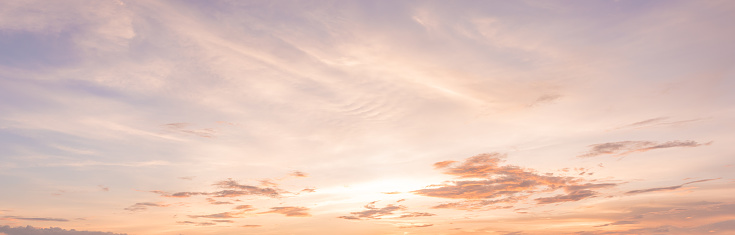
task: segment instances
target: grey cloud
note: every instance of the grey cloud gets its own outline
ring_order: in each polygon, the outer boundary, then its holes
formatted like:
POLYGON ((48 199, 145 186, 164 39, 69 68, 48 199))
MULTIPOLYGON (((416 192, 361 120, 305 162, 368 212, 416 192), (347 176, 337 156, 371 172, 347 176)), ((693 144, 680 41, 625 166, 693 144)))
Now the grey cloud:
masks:
POLYGON ((102 232, 94 231, 86 231, 68 230, 56 227, 44 228, 39 228, 30 226, 20 227, 0 226, 0 233, 4 233, 10 235, 128 235, 123 233, 102 232))
POLYGON ((686 185, 695 183, 708 182, 706 181, 718 180, 716 179, 705 179, 701 180, 698 180, 685 183, 680 185, 665 187, 650 188, 648 189, 634 190, 626 192, 625 194, 636 194, 652 192, 665 191, 670 191, 675 190, 681 188, 686 185))
POLYGON ((1 220, 18 220, 37 221, 44 221, 63 222, 68 222, 69 220, 61 218, 57 218, 37 217, 29 217, 9 216, 5 216, 0 219, 1 220))

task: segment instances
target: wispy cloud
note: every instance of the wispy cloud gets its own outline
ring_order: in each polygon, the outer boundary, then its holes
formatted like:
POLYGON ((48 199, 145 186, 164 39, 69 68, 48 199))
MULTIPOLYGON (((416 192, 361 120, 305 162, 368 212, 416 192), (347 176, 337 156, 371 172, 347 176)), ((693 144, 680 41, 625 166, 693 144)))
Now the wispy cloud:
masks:
POLYGON ((164 124, 163 127, 170 131, 181 133, 198 136, 201 137, 210 138, 215 136, 216 130, 210 128, 200 129, 190 129, 191 124, 189 123, 167 123, 169 124, 164 124))
POLYGON ((262 212, 258 213, 260 214, 273 213, 282 214, 289 217, 307 217, 311 216, 309 213, 309 208, 303 207, 272 207, 270 211, 262 212))
POLYGON ((621 141, 590 145, 591 148, 589 152, 577 157, 592 157, 602 155, 616 154, 616 156, 620 156, 636 152, 643 152, 657 149, 681 147, 697 147, 711 144, 711 142, 705 143, 704 144, 689 140, 684 141, 680 141, 669 141, 661 143, 650 141, 621 141))
POLYGON ((376 207, 375 205, 377 201, 366 204, 364 207, 366 210, 355 212, 350 212, 351 215, 347 216, 341 216, 337 218, 352 220, 371 219, 381 219, 386 217, 399 218, 407 218, 418 217, 435 216, 435 214, 422 212, 407 212, 399 214, 396 214, 396 212, 408 210, 405 206, 399 205, 389 204, 383 207, 376 207))
POLYGON ((0 217, 0 220, 7 220, 11 221, 16 220, 35 221, 44 221, 63 222, 68 222, 69 220, 61 218, 57 218, 39 217, 30 217, 12 216, 2 216, 4 217, 0 217))
POLYGON ((216 223, 210 222, 203 222, 185 221, 179 221, 176 223, 183 224, 188 224, 198 226, 211 226, 216 225, 216 223))
POLYGON ((718 179, 704 179, 702 180, 698 180, 685 183, 680 185, 665 187, 661 187, 645 189, 635 190, 629 191, 624 194, 636 194, 653 192, 668 191, 676 190, 685 186, 685 185, 709 181, 716 180, 718 179))
POLYGON ((636 122, 618 127, 613 130, 632 128, 639 128, 659 126, 673 126, 702 120, 702 118, 684 120, 672 121, 665 121, 670 119, 670 117, 658 117, 654 118, 648 119, 642 121, 636 122))
POLYGON ((238 212, 225 212, 212 214, 204 215, 189 215, 190 218, 203 218, 220 219, 237 218, 241 218, 241 215, 246 211, 242 211, 238 212))
POLYGON ((158 203, 150 202, 142 202, 140 203, 136 203, 124 209, 125 210, 133 211, 134 212, 147 210, 150 207, 168 207, 171 205, 167 204, 158 203))

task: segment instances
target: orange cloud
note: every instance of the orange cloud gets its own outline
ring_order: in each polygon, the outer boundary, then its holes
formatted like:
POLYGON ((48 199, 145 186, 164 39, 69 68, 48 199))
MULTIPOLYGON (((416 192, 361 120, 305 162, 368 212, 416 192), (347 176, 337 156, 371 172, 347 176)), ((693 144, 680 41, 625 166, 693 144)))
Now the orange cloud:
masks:
POLYGON ((595 196, 597 192, 590 190, 595 189, 612 187, 618 185, 612 183, 596 184, 590 183, 581 178, 554 176, 550 174, 538 174, 532 170, 510 165, 500 165, 505 155, 498 153, 482 154, 468 158, 464 162, 448 161, 439 162, 434 164, 437 169, 441 169, 446 174, 452 175, 465 180, 453 181, 423 189, 412 191, 412 193, 425 196, 454 199, 466 199, 462 202, 443 203, 432 208, 477 209, 492 209, 511 208, 513 204, 539 193, 555 191, 561 189, 566 193, 551 197, 538 198, 534 200, 539 204, 576 201, 595 196))

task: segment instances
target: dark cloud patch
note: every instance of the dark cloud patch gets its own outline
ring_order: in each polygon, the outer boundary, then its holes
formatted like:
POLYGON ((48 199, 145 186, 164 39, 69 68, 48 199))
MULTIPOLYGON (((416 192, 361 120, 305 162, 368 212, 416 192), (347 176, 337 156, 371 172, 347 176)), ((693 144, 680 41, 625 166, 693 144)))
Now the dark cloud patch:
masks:
POLYGON ((134 212, 147 210, 150 207, 167 207, 171 205, 149 202, 143 202, 141 203, 136 203, 124 209, 125 210, 133 211, 134 212))
POLYGON ((679 185, 666 187, 650 188, 648 189, 634 190, 626 192, 625 194, 636 194, 653 192, 668 191, 676 190, 685 186, 685 185, 704 182, 715 180, 718 180, 716 179, 705 179, 701 180, 698 180, 689 182, 679 185))
POLYGON ((59 222, 68 222, 69 220, 61 218, 57 218, 39 217, 30 217, 10 216, 5 216, 0 218, 0 220, 11 220, 9 221, 16 220, 35 221, 40 221, 59 222))
POLYGON ((123 233, 102 232, 94 231, 88 231, 68 230, 56 227, 44 228, 38 228, 30 226, 20 227, 0 226, 0 233, 4 233, 10 235, 128 235, 123 233))
POLYGON ((262 212, 258 214, 274 213, 281 214, 282 214, 288 217, 305 217, 312 216, 308 213, 309 209, 305 207, 272 207, 270 211, 262 212))
POLYGON ((102 185, 98 185, 98 186, 100 189, 101 190, 106 192, 110 191, 109 188, 102 185))
MULTIPOLYGON (((497 209, 512 208, 512 204, 529 198, 540 193, 561 190, 565 193, 551 197, 535 198, 536 203, 541 204, 576 201, 592 197, 598 194, 593 189, 599 189, 613 187, 617 185, 612 183, 591 183, 581 178, 557 176, 553 174, 542 174, 529 169, 511 165, 502 165, 504 154, 496 153, 489 153, 471 157, 462 162, 452 161, 435 162, 434 167, 441 170, 446 174, 455 176, 462 180, 451 181, 414 191, 412 193, 425 196, 453 199, 461 199, 465 201, 440 204, 431 208, 446 208, 472 210, 477 209, 497 209)), ((580 171, 588 170, 580 167, 580 171)))
POLYGON ((383 207, 376 207, 375 204, 377 201, 366 204, 364 207, 366 210, 355 212, 351 212, 349 216, 341 216, 337 218, 352 220, 371 219, 380 219, 386 216, 394 215, 398 218, 409 218, 416 217, 433 216, 436 214, 421 212, 408 212, 400 214, 394 213, 400 211, 404 211, 407 209, 405 206, 399 205, 389 204, 383 207))
POLYGON ((621 141, 590 145, 590 150, 585 154, 577 156, 580 157, 593 157, 603 155, 615 154, 620 156, 636 152, 643 152, 658 149, 680 147, 695 147, 712 144, 711 142, 702 144, 695 141, 687 140, 685 141, 671 141, 660 143, 649 141, 621 141))

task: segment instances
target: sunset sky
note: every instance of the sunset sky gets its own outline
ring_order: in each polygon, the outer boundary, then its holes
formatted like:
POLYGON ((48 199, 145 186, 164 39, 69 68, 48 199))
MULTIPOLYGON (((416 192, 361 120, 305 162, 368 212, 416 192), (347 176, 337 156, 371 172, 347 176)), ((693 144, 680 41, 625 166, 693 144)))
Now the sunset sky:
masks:
POLYGON ((592 234, 735 234, 735 0, 495 1, 391 1, 387 0, 255 1, 4 0, 0 2, 0 235, 15 235, 22 229, 43 234, 255 234, 346 234, 367 235, 444 234, 449 235, 592 234))

